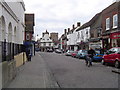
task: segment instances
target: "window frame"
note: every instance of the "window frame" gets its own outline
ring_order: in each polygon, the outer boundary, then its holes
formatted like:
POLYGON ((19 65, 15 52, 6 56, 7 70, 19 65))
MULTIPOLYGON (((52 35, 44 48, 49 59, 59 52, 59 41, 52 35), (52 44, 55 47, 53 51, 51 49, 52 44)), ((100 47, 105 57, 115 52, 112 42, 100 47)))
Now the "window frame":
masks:
POLYGON ((110 30, 110 17, 109 17, 107 18, 106 19, 106 30, 110 30))
POLYGON ((118 14, 114 14, 116 15, 113 15, 113 28, 117 28, 118 26, 118 14), (116 24, 116 25, 115 26, 115 24, 116 24))

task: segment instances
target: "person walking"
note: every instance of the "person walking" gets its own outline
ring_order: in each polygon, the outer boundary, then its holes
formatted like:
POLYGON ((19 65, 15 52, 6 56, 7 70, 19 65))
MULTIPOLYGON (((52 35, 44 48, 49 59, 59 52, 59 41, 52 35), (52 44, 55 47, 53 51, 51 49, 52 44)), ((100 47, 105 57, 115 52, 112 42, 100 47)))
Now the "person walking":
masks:
POLYGON ((30 49, 27 49, 26 52, 27 60, 30 61, 31 61, 31 56, 30 49))
POLYGON ((92 67, 92 63, 93 57, 95 54, 95 49, 94 51, 91 47, 88 51, 88 55, 86 57, 86 66, 90 67, 91 65, 92 67))

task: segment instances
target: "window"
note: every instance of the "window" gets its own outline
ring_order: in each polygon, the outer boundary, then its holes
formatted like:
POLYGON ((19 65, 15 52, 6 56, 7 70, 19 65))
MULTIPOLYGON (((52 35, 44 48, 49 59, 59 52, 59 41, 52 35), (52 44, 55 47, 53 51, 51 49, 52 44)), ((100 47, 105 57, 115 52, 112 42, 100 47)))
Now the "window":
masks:
POLYGON ((110 28, 110 18, 107 18, 106 21, 106 30, 109 30, 110 28))
POLYGON ((117 28, 118 24, 118 15, 116 13, 113 17, 113 28, 117 28))
POLYGON ((84 39, 83 32, 82 30, 81 33, 81 39, 84 39))
POLYGON ((49 46, 51 46, 51 43, 49 43, 49 46))
POLYGON ((27 32, 26 36, 26 40, 30 40, 30 36, 27 32))
POLYGON ((44 46, 46 46, 46 43, 44 43, 44 46))
POLYGON ((97 36, 98 37, 102 36, 101 35, 101 29, 98 29, 97 36))

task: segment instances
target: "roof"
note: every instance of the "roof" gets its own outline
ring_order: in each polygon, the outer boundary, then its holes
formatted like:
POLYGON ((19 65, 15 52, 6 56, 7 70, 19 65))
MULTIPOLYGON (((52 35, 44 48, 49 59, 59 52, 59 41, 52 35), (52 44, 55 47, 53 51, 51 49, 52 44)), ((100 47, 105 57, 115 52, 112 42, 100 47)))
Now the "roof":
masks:
POLYGON ((98 13, 88 22, 84 24, 79 28, 75 31, 78 31, 87 27, 91 26, 95 21, 101 14, 103 12, 99 12, 101 13, 98 13))

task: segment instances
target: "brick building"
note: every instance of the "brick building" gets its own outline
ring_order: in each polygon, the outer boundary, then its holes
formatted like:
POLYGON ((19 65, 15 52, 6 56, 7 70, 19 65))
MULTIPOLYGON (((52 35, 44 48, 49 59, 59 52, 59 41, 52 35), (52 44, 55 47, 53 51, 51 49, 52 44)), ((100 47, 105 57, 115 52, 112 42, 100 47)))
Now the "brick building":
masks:
POLYGON ((117 1, 115 2, 108 7, 102 11, 102 32, 103 46, 104 49, 108 49, 112 47, 120 47, 120 1, 117 1))
POLYGON ((24 44, 26 49, 30 49, 32 55, 35 55, 35 44, 33 40, 34 28, 35 24, 34 19, 34 14, 25 14, 25 26, 26 24, 25 31, 25 39, 24 44))

